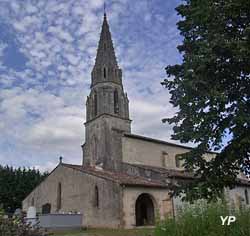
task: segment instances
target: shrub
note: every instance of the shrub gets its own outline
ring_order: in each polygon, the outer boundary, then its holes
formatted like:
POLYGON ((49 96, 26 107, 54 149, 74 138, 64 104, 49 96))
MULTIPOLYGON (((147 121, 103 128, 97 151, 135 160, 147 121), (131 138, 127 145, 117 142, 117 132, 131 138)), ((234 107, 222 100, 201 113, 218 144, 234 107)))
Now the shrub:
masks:
POLYGON ((180 212, 177 219, 167 218, 163 221, 159 222, 156 228, 155 235, 158 236, 216 236, 250 236, 250 209, 242 209, 237 211, 228 209, 227 204, 217 203, 212 204, 199 204, 193 207, 189 206, 180 212), (224 217, 229 215, 234 215, 236 218, 236 222, 232 223, 228 226, 229 225, 222 225, 220 216, 224 217))
POLYGON ((3 211, 0 210, 0 236, 47 236, 48 234, 40 229, 41 228, 37 227, 32 228, 30 225, 26 224, 23 217, 17 218, 11 218, 5 219, 3 216, 3 211))

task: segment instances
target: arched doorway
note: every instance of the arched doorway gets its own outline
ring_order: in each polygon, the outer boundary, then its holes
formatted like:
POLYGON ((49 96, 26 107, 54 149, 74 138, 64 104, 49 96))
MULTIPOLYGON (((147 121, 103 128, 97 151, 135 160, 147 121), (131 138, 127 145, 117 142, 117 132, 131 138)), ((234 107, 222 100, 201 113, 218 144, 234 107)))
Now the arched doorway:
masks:
POLYGON ((152 198, 149 194, 143 193, 137 198, 135 207, 136 217, 136 226, 153 225, 154 225, 155 220, 154 203, 153 204, 152 198))

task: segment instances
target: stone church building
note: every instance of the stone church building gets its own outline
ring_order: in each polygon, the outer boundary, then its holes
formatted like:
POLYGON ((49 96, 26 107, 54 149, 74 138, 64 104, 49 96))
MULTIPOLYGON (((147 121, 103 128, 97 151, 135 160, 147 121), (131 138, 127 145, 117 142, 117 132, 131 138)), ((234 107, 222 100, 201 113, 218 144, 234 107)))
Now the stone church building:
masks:
MULTIPOLYGON (((169 183, 185 180, 189 181, 193 179, 193 175, 183 170, 181 161, 176 158, 176 154, 190 151, 188 147, 137 135, 131 133, 131 122, 129 114, 129 101, 123 87, 122 78, 122 71, 118 66, 106 15, 105 13, 96 57, 91 76, 91 90, 86 102, 86 120, 85 125, 86 133, 85 142, 82 146, 83 156, 83 165, 74 165, 63 163, 61 159, 58 165, 41 184, 34 189, 23 201, 23 208, 26 212, 29 206, 35 206, 39 213, 59 213, 80 212, 83 216, 83 227, 131 228, 144 225, 153 225, 158 217, 170 216, 174 217, 183 203, 177 198, 169 198, 169 183)), ((232 190, 225 190, 226 195, 231 203, 237 206, 241 204, 249 205, 250 185, 244 176, 238 178, 238 186, 232 190)), ((214 153, 206 153, 207 158, 213 158, 214 153)))

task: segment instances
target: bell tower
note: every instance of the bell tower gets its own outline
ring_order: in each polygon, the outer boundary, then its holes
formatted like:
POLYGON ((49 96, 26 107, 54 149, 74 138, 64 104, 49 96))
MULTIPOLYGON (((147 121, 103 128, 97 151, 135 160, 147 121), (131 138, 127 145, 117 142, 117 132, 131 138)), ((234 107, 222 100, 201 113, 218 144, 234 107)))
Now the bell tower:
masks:
POLYGON ((129 113, 129 101, 127 95, 124 91, 122 81, 122 71, 118 66, 106 14, 104 13, 103 23, 94 66, 91 75, 91 90, 86 102, 85 143, 83 146, 83 166, 100 166, 105 169, 119 170, 122 157, 121 137, 124 132, 129 133, 131 132, 129 113))

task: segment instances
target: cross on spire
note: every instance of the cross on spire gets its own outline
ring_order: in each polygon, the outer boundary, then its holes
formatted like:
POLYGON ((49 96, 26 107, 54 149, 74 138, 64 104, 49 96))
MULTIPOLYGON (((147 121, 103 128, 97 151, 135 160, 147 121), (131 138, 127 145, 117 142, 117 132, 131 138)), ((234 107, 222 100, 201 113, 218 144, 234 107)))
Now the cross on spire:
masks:
POLYGON ((104 0, 104 16, 106 16, 106 2, 104 0))

